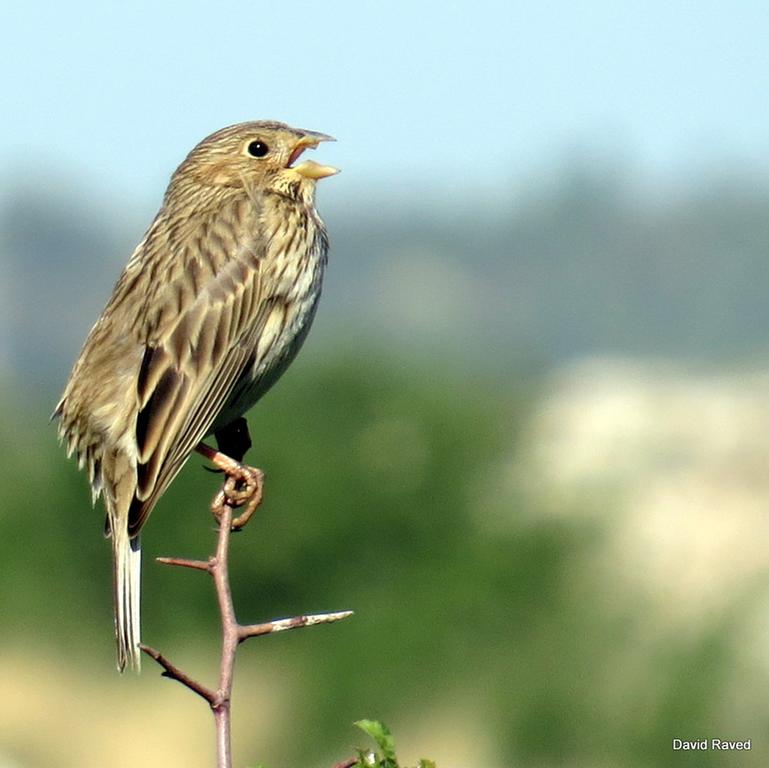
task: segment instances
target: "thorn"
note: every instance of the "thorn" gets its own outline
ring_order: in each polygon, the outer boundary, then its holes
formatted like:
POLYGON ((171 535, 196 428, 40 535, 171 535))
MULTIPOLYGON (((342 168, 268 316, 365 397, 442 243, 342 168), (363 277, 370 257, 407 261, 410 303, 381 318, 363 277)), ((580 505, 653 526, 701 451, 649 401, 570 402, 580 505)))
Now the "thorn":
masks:
POLYGON ((240 626, 238 634, 241 642, 247 638, 319 624, 335 622, 350 617, 354 612, 348 610, 323 614, 305 615, 271 621, 266 623, 240 626))
POLYGON ((210 572, 210 562, 206 561, 168 557, 157 557, 156 561, 161 564, 172 566, 177 566, 210 572))

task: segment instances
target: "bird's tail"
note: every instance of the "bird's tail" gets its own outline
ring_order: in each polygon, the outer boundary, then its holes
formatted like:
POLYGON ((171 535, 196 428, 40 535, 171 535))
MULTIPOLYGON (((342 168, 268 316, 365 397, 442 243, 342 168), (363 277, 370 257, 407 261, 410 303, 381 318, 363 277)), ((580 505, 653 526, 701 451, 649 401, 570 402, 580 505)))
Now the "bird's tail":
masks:
POLYGON ((117 664, 119 671, 123 671, 128 663, 137 672, 140 667, 140 598, 141 546, 139 537, 130 538, 126 525, 113 525, 111 532, 113 551, 114 579, 114 599, 115 627, 117 646, 117 664))

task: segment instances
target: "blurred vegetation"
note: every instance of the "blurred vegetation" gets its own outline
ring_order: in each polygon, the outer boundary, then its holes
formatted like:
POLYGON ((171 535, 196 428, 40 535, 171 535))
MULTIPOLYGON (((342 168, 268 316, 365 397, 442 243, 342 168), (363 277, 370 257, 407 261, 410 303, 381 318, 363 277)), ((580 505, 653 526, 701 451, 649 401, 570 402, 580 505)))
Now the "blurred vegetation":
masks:
MULTIPOLYGON (((597 353, 642 354, 720 360, 747 356, 767 348, 766 332, 769 322, 769 184, 746 175, 687 179, 680 190, 641 190, 627 171, 574 160, 546 182, 536 179, 517 192, 490 190, 487 198, 443 209, 414 205, 406 209, 386 197, 340 202, 321 194, 320 206, 332 237, 331 261, 312 344, 324 337, 329 345, 362 337, 439 362, 448 358, 517 375, 521 363, 546 369, 567 359, 597 353)), ((87 191, 74 182, 54 184, 31 176, 18 179, 16 194, 0 214, 0 261, 6 281, 0 286, 0 364, 44 380, 63 381, 77 351, 154 209, 151 202, 139 213, 110 198, 109 190, 87 191)))
MULTIPOLYGON (((500 457, 510 453, 537 392, 537 379, 516 383, 415 365, 365 349, 339 358, 312 345, 282 382, 251 414, 252 460, 267 472, 266 500, 256 520, 234 540, 231 566, 236 607, 242 620, 255 621, 300 613, 352 608, 357 614, 345 623, 268 638, 243 649, 237 670, 284 670, 291 688, 290 715, 279 740, 260 744, 248 734, 272 702, 236 686, 235 742, 249 761, 272 765, 323 765, 317 745, 329 748, 328 765, 350 753, 352 722, 363 716, 392 721, 396 734, 450 702, 466 715, 468 741, 479 739, 479 765, 680 766, 683 756, 669 749, 675 735, 743 734, 718 705, 727 685, 730 616, 700 634, 682 637, 664 631, 649 642, 643 598, 617 592, 593 566, 605 528, 580 518, 542 516, 501 476, 500 457)), ((54 658, 69 658, 113 689, 131 683, 113 673, 108 545, 101 538, 101 512, 91 512, 85 479, 55 446, 53 425, 44 426, 49 404, 6 394, 2 418, 13 446, 2 466, 0 531, 2 643, 27 644, 54 658)), ((144 638, 194 673, 204 658, 212 675, 219 642, 212 588, 201 575, 153 565, 153 555, 207 556, 214 541, 207 505, 217 483, 194 456, 154 513, 145 534, 144 638)), ((33 744, 23 749, 11 742, 3 746, 24 766, 42 765, 33 744)), ((149 664, 139 683, 151 695, 166 684, 149 664)), ((697 766, 720 766, 717 753, 702 753, 697 766)), ((741 765, 760 765, 754 753, 745 755, 741 765)), ((430 738, 443 739, 440 717, 430 738)), ((433 742, 418 746, 423 755, 432 753, 433 742)), ((764 704, 759 718, 766 724, 769 707, 764 704)))
MULTIPOLYGON (((428 754, 439 765, 648 768, 733 765, 731 754, 671 752, 671 738, 754 738, 754 749, 738 757, 745 768, 766 764, 769 697, 762 695, 763 667, 734 653, 737 634, 767 592, 763 581, 707 622, 683 632, 663 619, 654 600, 607 575, 602 548, 619 512, 610 494, 578 502, 595 513, 552 515, 512 467, 527 420, 542 398, 552 366, 572 355, 617 351, 718 358, 754 355, 765 343, 769 324, 769 194, 740 187, 692 193, 663 207, 642 201, 612 176, 591 178, 574 172, 547 194, 541 190, 497 218, 447 217, 416 211, 354 217, 328 213, 334 248, 326 298, 309 343, 290 371, 249 417, 254 446, 248 458, 267 472, 266 499, 256 519, 233 542, 231 569, 236 607, 243 622, 350 607, 356 616, 340 624, 266 638, 243 649, 236 672, 234 737, 241 764, 328 766, 350 754, 357 738, 351 723, 366 717, 390 723, 409 764, 428 754)), ((8 664, 25 667, 21 683, 6 674, 5 709, 0 719, 0 766, 60 768, 106 764, 96 746, 122 740, 131 710, 147 710, 158 722, 132 722, 131 754, 144 765, 208 765, 209 754, 181 755, 187 741, 209 742, 207 714, 196 701, 178 732, 162 719, 168 711, 185 712, 187 693, 159 679, 151 664, 138 680, 113 673, 109 547, 101 537, 101 509, 92 512, 85 478, 56 445, 54 425, 45 424, 74 355, 140 229, 110 227, 71 196, 67 204, 43 199, 38 186, 4 213, 0 254, 8 273, 0 420, 7 449, 0 470, 0 638, 8 664), (68 710, 98 719, 98 725, 80 732, 68 710), (62 686, 57 705, 44 696, 62 686)), ((215 543, 208 505, 217 483, 194 456, 155 510, 144 537, 143 638, 197 677, 213 676, 219 650, 213 590, 202 575, 155 566, 154 556, 206 557, 215 543)))

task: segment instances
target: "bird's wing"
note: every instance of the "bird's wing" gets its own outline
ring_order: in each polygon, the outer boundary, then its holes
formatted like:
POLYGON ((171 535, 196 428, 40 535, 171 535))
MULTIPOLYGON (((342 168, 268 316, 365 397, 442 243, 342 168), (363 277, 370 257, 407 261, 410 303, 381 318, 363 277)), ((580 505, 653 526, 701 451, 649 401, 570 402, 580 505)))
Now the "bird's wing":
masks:
MULTIPOLYGON (((239 245, 219 269, 200 278, 204 270, 196 270, 191 263, 178 279, 187 283, 181 287, 172 283, 165 294, 174 306, 169 308, 158 307, 158 317, 174 317, 173 322, 165 322, 162 334, 147 342, 137 381, 138 411, 136 426, 137 462, 137 486, 127 522, 132 536, 138 533, 158 498, 176 475, 195 446, 206 434, 240 380, 268 350, 260 348, 259 341, 266 325, 285 315, 282 299, 267 294, 263 256, 251 242, 239 245)), ((196 242, 202 261, 211 264, 213 259, 206 260, 207 241, 203 237, 196 242)), ((279 334, 267 334, 273 341, 279 334)))

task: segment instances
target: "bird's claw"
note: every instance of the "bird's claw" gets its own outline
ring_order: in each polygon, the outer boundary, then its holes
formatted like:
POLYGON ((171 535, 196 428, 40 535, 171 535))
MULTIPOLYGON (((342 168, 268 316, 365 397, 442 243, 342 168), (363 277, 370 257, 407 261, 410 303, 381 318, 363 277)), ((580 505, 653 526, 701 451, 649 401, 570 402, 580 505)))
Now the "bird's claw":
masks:
POLYGON ((220 523, 225 506, 235 509, 245 507, 244 511, 232 521, 231 528, 234 532, 244 527, 251 518, 262 500, 264 475, 260 469, 248 466, 222 452, 216 450, 201 442, 196 446, 196 450, 212 462, 218 470, 225 473, 226 479, 212 502, 211 510, 216 520, 220 523))
POLYGON ((232 520, 231 527, 233 531, 239 530, 245 526, 251 518, 262 500, 264 473, 259 469, 236 463, 234 467, 225 470, 227 477, 222 487, 213 500, 211 509, 216 521, 220 522, 224 505, 228 505, 234 509, 245 507, 244 511, 232 520))

